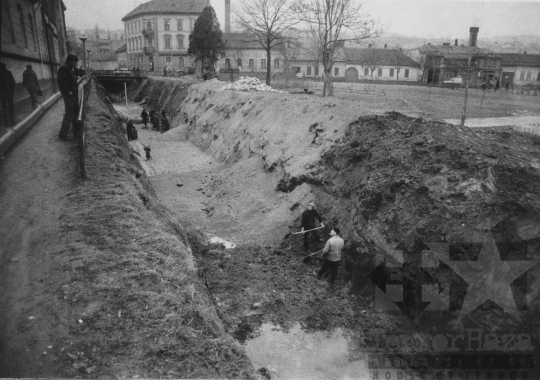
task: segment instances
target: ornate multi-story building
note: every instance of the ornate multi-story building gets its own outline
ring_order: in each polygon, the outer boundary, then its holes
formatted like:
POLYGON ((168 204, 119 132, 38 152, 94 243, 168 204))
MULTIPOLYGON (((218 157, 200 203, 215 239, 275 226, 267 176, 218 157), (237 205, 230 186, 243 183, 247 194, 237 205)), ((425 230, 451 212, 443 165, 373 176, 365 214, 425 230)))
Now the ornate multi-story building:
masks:
POLYGON ((187 53, 189 42, 188 37, 194 26, 195 21, 202 12, 205 7, 210 5, 209 0, 153 0, 139 6, 126 15, 122 20, 125 25, 125 29, 127 52, 127 63, 130 68, 134 67, 143 70, 163 72, 165 68, 174 71, 181 70, 192 63, 187 53))

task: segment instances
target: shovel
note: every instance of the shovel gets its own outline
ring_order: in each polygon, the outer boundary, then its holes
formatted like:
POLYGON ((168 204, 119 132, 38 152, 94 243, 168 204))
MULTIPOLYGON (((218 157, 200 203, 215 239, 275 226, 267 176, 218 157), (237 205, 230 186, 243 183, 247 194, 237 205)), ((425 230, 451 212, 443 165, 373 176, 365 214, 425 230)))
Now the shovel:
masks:
POLYGON ((325 227, 318 227, 316 228, 304 231, 296 232, 290 234, 301 234, 311 231, 317 230, 325 227))
POLYGON ((305 263, 309 262, 311 259, 311 257, 317 254, 322 252, 324 250, 322 249, 318 251, 307 256, 303 258, 302 262, 305 263))

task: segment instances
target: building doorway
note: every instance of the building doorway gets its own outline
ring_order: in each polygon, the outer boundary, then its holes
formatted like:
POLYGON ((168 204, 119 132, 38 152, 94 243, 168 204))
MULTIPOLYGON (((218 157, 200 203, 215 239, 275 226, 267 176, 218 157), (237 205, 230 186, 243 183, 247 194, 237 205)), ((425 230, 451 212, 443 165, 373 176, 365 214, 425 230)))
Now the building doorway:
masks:
POLYGON ((352 67, 350 67, 346 70, 345 75, 345 77, 347 81, 357 81, 359 78, 359 74, 357 69, 352 67))

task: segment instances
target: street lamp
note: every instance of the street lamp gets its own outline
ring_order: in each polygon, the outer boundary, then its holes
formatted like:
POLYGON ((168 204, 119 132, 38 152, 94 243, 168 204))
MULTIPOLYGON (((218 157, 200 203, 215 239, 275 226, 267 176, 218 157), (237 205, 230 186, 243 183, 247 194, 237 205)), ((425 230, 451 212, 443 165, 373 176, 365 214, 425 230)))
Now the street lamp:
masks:
POLYGON ((88 49, 86 50, 87 54, 88 63, 87 67, 88 77, 90 74, 90 51, 92 50, 88 49))
MULTIPOLYGON (((86 56, 85 43, 87 39, 87 38, 84 34, 78 38, 82 41, 83 45, 83 60, 85 67, 86 65, 86 56)), ((87 80, 88 78, 88 72, 86 66, 85 68, 85 76, 87 80)))

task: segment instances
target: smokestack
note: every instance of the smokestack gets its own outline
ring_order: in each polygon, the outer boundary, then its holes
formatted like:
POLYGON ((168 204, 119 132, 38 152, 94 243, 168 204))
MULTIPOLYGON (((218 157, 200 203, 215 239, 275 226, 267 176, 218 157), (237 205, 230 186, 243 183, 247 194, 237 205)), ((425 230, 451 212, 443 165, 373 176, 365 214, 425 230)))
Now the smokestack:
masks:
POLYGON ((230 33, 231 13, 231 5, 230 0, 225 0, 225 33, 230 33))
POLYGON ((458 46, 458 39, 455 39, 455 45, 453 46, 458 46))
POLYGON ((472 47, 476 47, 477 43, 477 38, 479 30, 479 28, 477 27, 471 27, 470 30, 469 46, 472 47))

